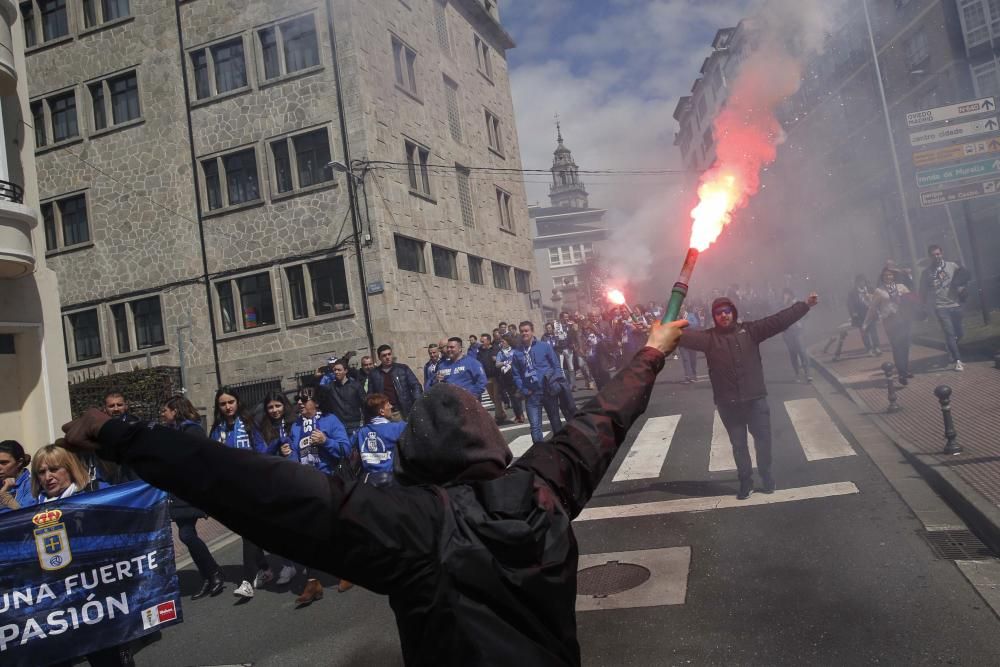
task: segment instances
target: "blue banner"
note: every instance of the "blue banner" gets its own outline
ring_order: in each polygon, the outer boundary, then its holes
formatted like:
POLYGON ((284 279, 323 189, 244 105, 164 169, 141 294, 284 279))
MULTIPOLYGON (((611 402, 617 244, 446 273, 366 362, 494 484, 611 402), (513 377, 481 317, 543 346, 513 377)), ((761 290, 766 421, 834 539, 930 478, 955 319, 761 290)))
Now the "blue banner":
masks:
POLYGON ((182 620, 166 494, 140 481, 85 493, 0 515, 0 664, 5 666, 34 667, 80 656, 105 647, 119 645, 182 620))

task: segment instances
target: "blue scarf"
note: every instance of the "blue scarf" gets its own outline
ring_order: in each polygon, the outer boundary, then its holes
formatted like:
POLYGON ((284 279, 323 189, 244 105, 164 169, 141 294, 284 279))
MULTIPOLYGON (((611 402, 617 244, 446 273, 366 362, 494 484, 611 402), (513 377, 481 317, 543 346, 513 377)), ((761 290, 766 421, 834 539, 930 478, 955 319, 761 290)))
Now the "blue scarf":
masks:
POLYGON ((298 447, 300 463, 318 467, 320 463, 319 445, 313 444, 310 440, 310 435, 318 426, 318 422, 322 415, 318 410, 313 418, 308 418, 304 416, 300 417, 302 427, 300 441, 297 443, 298 447))
POLYGON ((241 419, 237 417, 233 425, 232 431, 227 432, 225 424, 219 427, 217 438, 218 442, 229 447, 240 449, 253 449, 253 445, 249 434, 241 419))

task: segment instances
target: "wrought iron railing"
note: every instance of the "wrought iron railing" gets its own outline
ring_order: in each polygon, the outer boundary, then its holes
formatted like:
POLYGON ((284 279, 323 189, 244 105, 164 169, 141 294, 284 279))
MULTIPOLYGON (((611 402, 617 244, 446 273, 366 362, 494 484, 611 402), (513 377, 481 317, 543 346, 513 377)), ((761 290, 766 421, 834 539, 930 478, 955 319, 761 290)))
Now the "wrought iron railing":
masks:
POLYGON ((12 182, 0 180, 0 199, 6 200, 14 203, 23 204, 24 192, 21 186, 12 182))

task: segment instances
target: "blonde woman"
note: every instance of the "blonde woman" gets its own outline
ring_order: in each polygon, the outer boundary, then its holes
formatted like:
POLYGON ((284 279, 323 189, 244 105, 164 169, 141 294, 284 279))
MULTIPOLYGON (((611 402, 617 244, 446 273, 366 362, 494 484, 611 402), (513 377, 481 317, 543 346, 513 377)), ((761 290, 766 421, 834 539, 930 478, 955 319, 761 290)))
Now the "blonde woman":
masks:
MULTIPOLYGON (((75 493, 89 490, 90 476, 78 457, 65 448, 57 444, 50 444, 38 451, 31 461, 32 481, 32 494, 38 504, 54 500, 68 498, 75 493)), ((100 481, 98 488, 103 488, 108 485, 100 481)))

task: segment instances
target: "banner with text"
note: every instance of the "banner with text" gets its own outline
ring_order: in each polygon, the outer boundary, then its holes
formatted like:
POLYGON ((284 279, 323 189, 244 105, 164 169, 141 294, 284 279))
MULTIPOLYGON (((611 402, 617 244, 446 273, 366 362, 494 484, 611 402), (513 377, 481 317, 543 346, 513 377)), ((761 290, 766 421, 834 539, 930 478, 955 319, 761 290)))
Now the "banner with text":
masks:
POLYGON ((90 493, 85 493, 0 515, 0 645, 0 665, 32 667, 80 656, 105 647, 118 645, 182 620, 166 494, 143 482, 133 482, 90 493))

